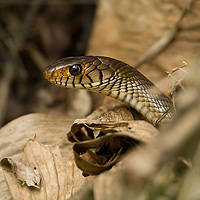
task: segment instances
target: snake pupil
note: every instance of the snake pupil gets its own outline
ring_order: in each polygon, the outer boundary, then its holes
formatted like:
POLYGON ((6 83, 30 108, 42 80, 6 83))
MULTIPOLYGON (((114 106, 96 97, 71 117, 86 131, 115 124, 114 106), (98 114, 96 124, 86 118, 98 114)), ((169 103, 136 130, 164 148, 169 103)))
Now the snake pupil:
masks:
POLYGON ((73 65, 69 67, 69 71, 71 75, 76 76, 80 74, 82 70, 82 67, 80 65, 74 64, 76 65, 73 65))

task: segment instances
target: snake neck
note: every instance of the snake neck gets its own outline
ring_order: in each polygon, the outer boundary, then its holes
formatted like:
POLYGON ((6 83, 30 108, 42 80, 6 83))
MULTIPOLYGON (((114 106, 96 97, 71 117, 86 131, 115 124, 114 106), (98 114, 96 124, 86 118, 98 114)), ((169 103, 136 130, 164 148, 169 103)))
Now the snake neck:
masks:
POLYGON ((149 81, 148 84, 144 83, 145 84, 140 83, 140 85, 135 82, 135 80, 131 80, 130 78, 119 76, 119 73, 114 76, 101 82, 91 83, 90 87, 82 88, 111 97, 123 102, 130 107, 134 109, 144 116, 147 120, 156 127, 160 119, 161 123, 165 123, 171 120, 172 116, 171 109, 173 106, 173 104, 169 98, 165 95, 149 81))

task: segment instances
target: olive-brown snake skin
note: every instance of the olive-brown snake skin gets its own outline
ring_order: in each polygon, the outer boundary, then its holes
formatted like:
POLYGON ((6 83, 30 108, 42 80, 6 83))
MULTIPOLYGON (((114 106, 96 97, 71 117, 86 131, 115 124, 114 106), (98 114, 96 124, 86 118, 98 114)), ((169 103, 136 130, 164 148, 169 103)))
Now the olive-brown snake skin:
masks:
POLYGON ((159 123, 165 122, 171 119, 173 114, 172 113, 173 104, 171 100, 164 94, 150 81, 143 75, 138 71, 129 65, 121 61, 111 58, 107 57, 95 56, 84 56, 80 57, 72 57, 64 58, 50 65, 44 72, 44 77, 49 81, 59 86, 67 88, 73 88, 84 89, 103 94, 112 97, 121 101, 138 111, 141 114, 150 122, 155 126, 159 123))

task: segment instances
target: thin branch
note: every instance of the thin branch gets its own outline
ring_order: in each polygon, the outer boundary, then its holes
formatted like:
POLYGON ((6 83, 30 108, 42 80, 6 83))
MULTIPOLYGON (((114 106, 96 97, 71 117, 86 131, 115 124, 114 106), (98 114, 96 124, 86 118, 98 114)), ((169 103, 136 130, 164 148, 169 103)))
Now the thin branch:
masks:
POLYGON ((148 50, 147 51, 139 60, 134 67, 137 68, 138 68, 143 64, 151 59, 152 59, 158 55, 167 48, 172 41, 176 36, 180 28, 181 21, 191 8, 192 4, 195 0, 188 0, 185 5, 180 15, 178 20, 177 21, 172 27, 170 30, 169 30, 148 50))

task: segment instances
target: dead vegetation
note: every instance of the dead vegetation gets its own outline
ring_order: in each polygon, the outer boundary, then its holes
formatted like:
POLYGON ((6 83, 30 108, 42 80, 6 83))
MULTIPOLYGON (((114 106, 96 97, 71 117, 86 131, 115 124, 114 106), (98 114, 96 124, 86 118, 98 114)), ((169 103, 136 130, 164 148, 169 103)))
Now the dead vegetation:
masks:
POLYGON ((114 1, 100 0, 98 5, 91 36, 88 45, 87 44, 96 1, 88 1, 72 3, 46 3, 38 0, 35 4, 26 4, 22 0, 20 6, 12 2, 9 4, 2 1, 0 5, 2 19, 0 34, 1 45, 0 92, 0 124, 12 121, 0 129, 0 156, 2 169, 0 173, 1 199, 87 199, 104 200, 132 199, 143 200, 151 199, 166 200, 196 200, 200 199, 199 185, 200 181, 199 147, 200 117, 200 85, 199 81, 200 73, 200 33, 199 14, 200 2, 191 0, 179 1, 149 1, 145 3, 141 1, 114 1), (83 54, 103 55, 117 58, 136 66, 147 76, 175 101, 176 115, 172 123, 158 130, 125 105, 107 98, 103 101, 106 105, 94 110, 103 100, 97 95, 62 89, 52 86, 41 77, 42 71, 49 63, 61 57, 83 54), (29 112, 46 112, 46 114, 31 114, 16 118, 29 112), (91 110, 95 111, 85 118, 78 119, 89 114, 91 110), (31 187, 35 182, 37 187, 31 187))

